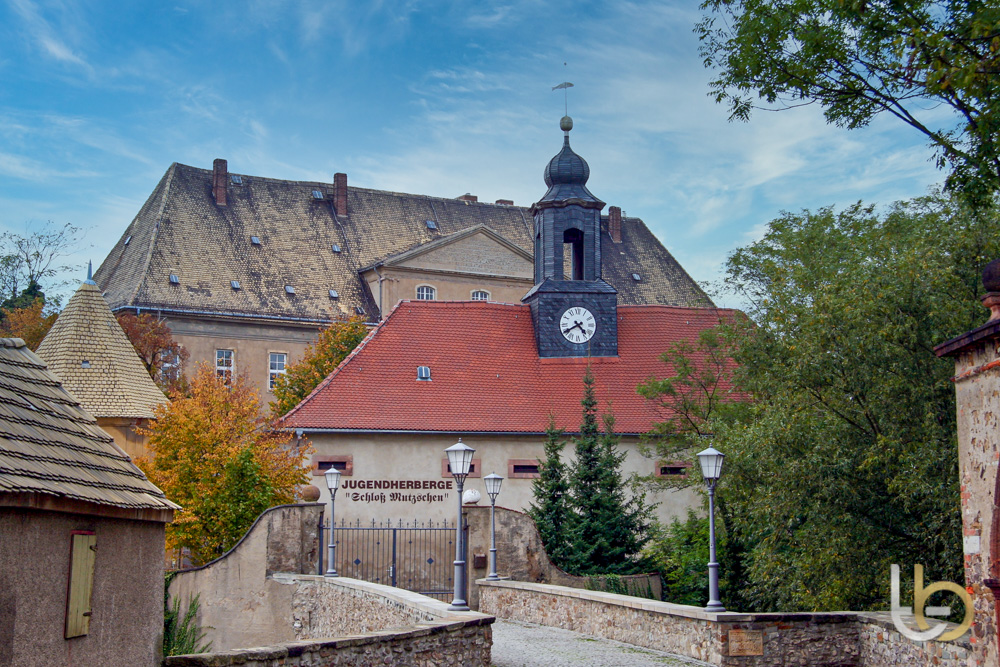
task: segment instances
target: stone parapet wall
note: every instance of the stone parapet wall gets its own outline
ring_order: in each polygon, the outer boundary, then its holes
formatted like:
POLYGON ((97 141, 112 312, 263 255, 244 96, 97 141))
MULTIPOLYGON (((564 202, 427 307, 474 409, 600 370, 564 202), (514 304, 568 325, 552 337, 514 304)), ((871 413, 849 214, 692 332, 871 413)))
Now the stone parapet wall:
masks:
POLYGON ((414 630, 384 631, 361 637, 350 637, 326 640, 290 642, 275 646, 166 658, 163 662, 164 667, 214 667, 220 665, 255 667, 269 667, 288 666, 305 667, 390 665, 422 667, 440 666, 451 667, 480 666, 487 667, 491 662, 491 619, 475 618, 463 622, 447 623, 421 623, 414 630))
POLYGON ((901 636, 886 615, 851 612, 767 614, 709 613, 699 608, 606 593, 524 582, 479 580, 480 611, 500 617, 543 624, 676 654, 722 667, 783 667, 795 665, 821 665, 825 667, 920 667, 933 665, 939 667, 965 667, 971 651, 967 641, 918 643, 901 636), (731 630, 760 632, 763 656, 734 656, 729 640, 731 630))

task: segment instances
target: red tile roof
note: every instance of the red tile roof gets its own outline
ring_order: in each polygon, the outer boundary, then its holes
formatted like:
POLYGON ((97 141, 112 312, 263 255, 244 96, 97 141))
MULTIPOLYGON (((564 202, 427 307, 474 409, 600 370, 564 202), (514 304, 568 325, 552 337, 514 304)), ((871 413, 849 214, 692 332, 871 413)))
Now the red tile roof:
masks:
MULTIPOLYGON (((572 432, 579 429, 584 374, 588 359, 539 359, 528 306, 485 302, 401 301, 391 313, 315 391, 283 418, 286 428, 341 430, 538 433, 544 431, 551 413, 558 426, 572 432), (417 380, 417 366, 430 366, 431 381, 417 380)), ((733 316, 730 309, 648 306, 619 306, 619 357, 590 359, 601 411, 612 406, 618 433, 642 433, 664 418, 651 403, 636 393, 637 385, 652 375, 663 377, 672 371, 658 357, 670 344, 683 339, 694 343, 699 332, 733 316)))

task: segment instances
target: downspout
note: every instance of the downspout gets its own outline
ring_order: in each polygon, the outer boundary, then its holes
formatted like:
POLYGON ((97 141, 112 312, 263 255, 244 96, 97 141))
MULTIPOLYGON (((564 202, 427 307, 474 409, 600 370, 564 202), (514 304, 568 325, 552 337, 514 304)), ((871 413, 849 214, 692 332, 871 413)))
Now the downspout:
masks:
POLYGON ((382 284, 385 279, 378 271, 378 265, 374 265, 373 269, 376 274, 378 278, 378 292, 377 301, 379 312, 379 319, 382 320, 382 284))

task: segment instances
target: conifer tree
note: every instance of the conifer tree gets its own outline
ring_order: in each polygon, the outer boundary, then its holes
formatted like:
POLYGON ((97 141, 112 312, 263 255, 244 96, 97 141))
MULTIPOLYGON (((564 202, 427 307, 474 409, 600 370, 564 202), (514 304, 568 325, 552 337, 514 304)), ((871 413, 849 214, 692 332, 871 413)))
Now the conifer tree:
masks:
POLYGON ((647 539, 646 535, 652 508, 646 504, 643 493, 628 497, 621 469, 625 456, 617 447, 618 439, 613 430, 614 416, 608 415, 604 418, 605 432, 601 434, 598 425, 594 379, 589 366, 584 377, 583 417, 579 435, 575 441, 576 460, 573 466, 570 482, 574 509, 571 556, 569 570, 576 574, 630 574, 642 569, 637 557, 647 539))
POLYGON ((544 549, 554 564, 565 570, 569 565, 573 513, 570 503, 570 489, 566 465, 560 458, 566 443, 562 440, 563 430, 556 428, 554 417, 550 416, 549 424, 546 430, 545 457, 540 464, 540 476, 533 481, 533 493, 535 501, 528 509, 528 513, 535 522, 541 538, 544 549))

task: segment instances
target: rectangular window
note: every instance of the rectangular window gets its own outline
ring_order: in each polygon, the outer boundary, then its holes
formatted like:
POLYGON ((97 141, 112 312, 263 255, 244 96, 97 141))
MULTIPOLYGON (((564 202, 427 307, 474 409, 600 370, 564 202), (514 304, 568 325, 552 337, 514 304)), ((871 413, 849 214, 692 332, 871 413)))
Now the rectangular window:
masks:
POLYGON ((216 352, 216 373, 217 377, 223 377, 227 384, 232 380, 232 376, 234 368, 234 350, 218 349, 216 352))
POLYGON ((537 459, 512 459, 508 461, 508 478, 512 479, 523 478, 536 478, 540 476, 540 468, 537 459))
MULTIPOLYGON (((343 476, 349 477, 353 475, 353 455, 314 455, 312 459, 312 472, 313 476, 320 476, 324 475, 326 471, 332 467, 340 471, 343 476)), ((322 488, 326 488, 324 483, 322 488)))
POLYGON ((91 603, 93 585, 94 565, 96 553, 96 534, 92 531, 71 531, 71 551, 65 633, 65 639, 87 635, 92 612, 91 603))
MULTIPOLYGON (((482 477, 481 463, 481 459, 477 458, 474 458, 470 466, 470 471, 467 478, 478 478, 482 477)), ((448 459, 444 458, 442 461, 442 478, 452 478, 450 466, 448 459)))
POLYGON ((273 352, 269 354, 269 390, 273 392, 277 376, 286 374, 286 368, 287 354, 273 352))
POLYGON ((660 461, 656 463, 655 476, 657 477, 664 478, 683 479, 687 478, 689 470, 692 464, 690 462, 676 461, 660 461))

